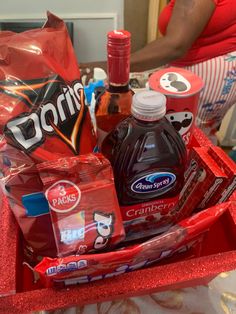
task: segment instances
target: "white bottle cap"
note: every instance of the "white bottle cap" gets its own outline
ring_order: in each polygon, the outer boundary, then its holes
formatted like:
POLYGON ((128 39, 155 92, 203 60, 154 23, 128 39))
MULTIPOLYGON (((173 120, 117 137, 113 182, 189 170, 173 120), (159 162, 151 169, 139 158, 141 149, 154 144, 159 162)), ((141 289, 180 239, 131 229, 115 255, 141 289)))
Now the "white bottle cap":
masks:
POLYGON ((147 121, 155 121, 160 119, 165 116, 166 112, 166 96, 158 92, 149 90, 145 90, 147 91, 137 92, 133 97, 133 98, 131 110, 132 115, 136 118, 140 120, 147 121))
POLYGON ((101 68, 96 67, 95 66, 94 71, 93 77, 94 81, 98 81, 101 80, 103 81, 107 79, 107 75, 105 71, 101 68))

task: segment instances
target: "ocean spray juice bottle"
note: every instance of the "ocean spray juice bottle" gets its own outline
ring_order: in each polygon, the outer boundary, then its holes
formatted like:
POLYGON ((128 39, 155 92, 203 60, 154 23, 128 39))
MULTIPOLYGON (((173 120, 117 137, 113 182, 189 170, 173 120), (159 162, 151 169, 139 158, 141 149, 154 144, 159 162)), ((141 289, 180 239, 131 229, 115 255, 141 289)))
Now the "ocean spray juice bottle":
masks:
POLYGON ((174 218, 175 206, 178 200, 179 193, 183 186, 186 161, 186 150, 185 145, 180 135, 168 121, 165 117, 166 109, 166 98, 163 94, 153 91, 145 91, 134 94, 131 110, 131 116, 120 122, 113 131, 110 132, 103 142, 101 150, 104 155, 110 160, 114 171, 115 183, 122 214, 123 222, 126 230, 127 240, 130 240, 163 232, 174 223, 174 218))

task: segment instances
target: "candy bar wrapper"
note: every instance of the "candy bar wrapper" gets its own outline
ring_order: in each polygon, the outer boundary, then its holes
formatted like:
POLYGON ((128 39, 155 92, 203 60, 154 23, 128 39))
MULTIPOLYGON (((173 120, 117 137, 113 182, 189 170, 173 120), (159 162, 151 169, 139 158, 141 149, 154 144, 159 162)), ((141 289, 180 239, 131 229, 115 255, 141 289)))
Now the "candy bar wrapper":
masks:
POLYGON ((222 190, 220 194, 217 194, 217 198, 215 200, 216 203, 221 203, 227 201, 236 190, 236 164, 220 147, 212 146, 208 148, 208 153, 224 171, 226 174, 228 178, 226 187, 222 190))
POLYGON ((101 154, 87 154, 74 157, 63 158, 56 161, 41 163, 37 167, 44 186, 45 195, 48 201, 57 249, 58 256, 63 256, 71 254, 82 254, 94 251, 99 251, 110 248, 120 242, 124 237, 124 231, 119 207, 115 189, 112 169, 108 160, 104 158, 101 154))
POLYGON ((180 222, 161 235, 155 237, 143 243, 104 253, 96 254, 87 254, 79 256, 75 255, 71 255, 63 258, 45 258, 35 267, 35 271, 39 273, 42 283, 47 287, 53 286, 60 287, 76 284, 79 284, 101 279, 112 277, 144 267, 160 261, 165 258, 187 250, 199 244, 202 240, 209 227, 216 222, 219 217, 228 209, 228 203, 224 203, 200 212, 180 222))
POLYGON ((200 147, 198 148, 193 148, 191 152, 189 162, 189 166, 185 174, 185 183, 183 188, 180 194, 179 201, 177 206, 177 210, 176 217, 179 219, 182 215, 182 217, 186 217, 192 213, 196 208, 201 209, 206 208, 212 206, 216 204, 214 197, 224 190, 224 189, 227 184, 227 177, 223 170, 219 167, 215 161, 209 156, 206 147, 200 147))

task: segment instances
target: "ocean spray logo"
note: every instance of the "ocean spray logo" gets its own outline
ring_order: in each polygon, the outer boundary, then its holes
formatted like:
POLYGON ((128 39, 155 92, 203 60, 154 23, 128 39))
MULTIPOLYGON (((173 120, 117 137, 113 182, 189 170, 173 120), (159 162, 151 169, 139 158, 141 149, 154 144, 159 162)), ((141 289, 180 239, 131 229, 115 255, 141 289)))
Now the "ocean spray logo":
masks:
POLYGON ((173 184, 176 180, 176 176, 172 173, 168 172, 157 172, 152 174, 146 175, 140 178, 134 182, 131 186, 131 190, 136 193, 154 193, 160 195, 165 193, 171 189, 173 185, 173 184))

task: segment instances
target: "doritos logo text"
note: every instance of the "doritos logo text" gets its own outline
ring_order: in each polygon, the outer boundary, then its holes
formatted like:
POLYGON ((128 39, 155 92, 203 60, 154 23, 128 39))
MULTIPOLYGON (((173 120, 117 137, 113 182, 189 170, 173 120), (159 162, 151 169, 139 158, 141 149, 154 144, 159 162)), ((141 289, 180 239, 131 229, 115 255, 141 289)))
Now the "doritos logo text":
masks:
POLYGON ((70 86, 65 84, 58 76, 56 79, 41 80, 41 83, 37 82, 22 84, 12 84, 12 86, 7 86, 1 91, 13 97, 19 97, 28 107, 32 108, 32 112, 24 112, 7 122, 4 132, 14 143, 22 149, 29 152, 35 149, 43 143, 46 135, 57 135, 76 153, 78 153, 77 137, 85 112, 83 87, 81 83, 76 81, 70 86), (40 91, 36 89, 40 87, 40 91))

